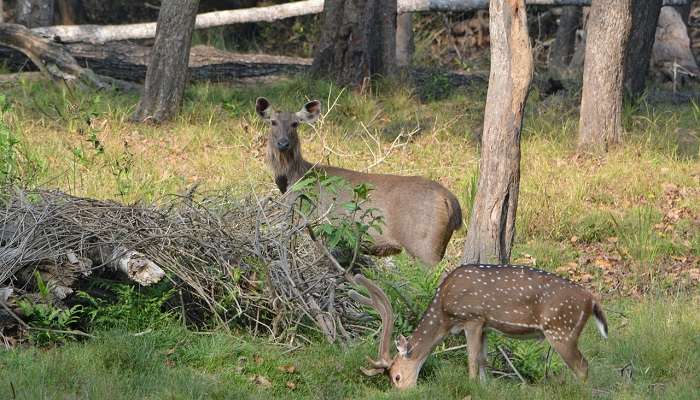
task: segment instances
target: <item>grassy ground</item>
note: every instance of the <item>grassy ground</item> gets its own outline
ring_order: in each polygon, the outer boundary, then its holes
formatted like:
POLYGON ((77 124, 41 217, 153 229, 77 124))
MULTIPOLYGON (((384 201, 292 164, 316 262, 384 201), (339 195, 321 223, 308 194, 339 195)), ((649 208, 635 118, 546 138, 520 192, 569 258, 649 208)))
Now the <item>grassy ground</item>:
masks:
MULTIPOLYGON (((550 377, 543 380, 546 345, 509 343, 494 336, 491 341, 512 346, 518 367, 532 382, 524 387, 509 377, 478 386, 468 380, 464 350, 448 351, 429 358, 416 390, 402 394, 390 390, 384 377, 364 378, 357 370, 375 349, 373 339, 344 349, 312 337, 313 344, 296 350, 242 333, 197 333, 181 329, 174 318, 136 324, 104 324, 93 328, 95 339, 59 346, 18 348, 0 354, 0 396, 7 398, 342 398, 554 398, 700 398, 700 293, 700 169, 698 139, 699 105, 650 105, 645 102, 625 109, 625 144, 611 150, 605 157, 577 157, 574 147, 577 122, 576 100, 567 95, 541 98, 535 89, 530 98, 522 138, 522 178, 514 260, 561 273, 601 294, 611 320, 611 340, 603 341, 589 326, 581 345, 592 366, 589 384, 577 384, 555 356, 550 377)), ((310 97, 323 100, 325 115, 315 127, 301 129, 306 158, 357 169, 429 176, 456 192, 465 210, 470 210, 478 163, 478 141, 474 139, 483 112, 485 85, 452 89, 438 75, 420 90, 423 102, 412 88, 384 83, 367 95, 345 92, 327 83, 298 79, 256 86, 197 85, 188 90, 183 114, 173 123, 159 128, 127 122, 137 100, 134 95, 71 91, 43 82, 24 82, 4 88, 1 97, 0 153, 5 165, 0 173, 22 179, 26 184, 56 187, 78 195, 127 201, 157 201, 164 194, 181 192, 197 181, 205 189, 225 189, 241 195, 275 190, 264 164, 265 127, 253 116, 254 97, 264 95, 280 108, 297 109, 310 97)), ((403 307, 398 329, 407 333, 433 290, 435 274, 418 270, 404 255, 380 275, 403 289, 411 305, 403 307)), ((463 230, 454 237, 442 267, 456 263, 464 238, 463 230)), ((459 337, 438 350, 462 344, 459 337)))

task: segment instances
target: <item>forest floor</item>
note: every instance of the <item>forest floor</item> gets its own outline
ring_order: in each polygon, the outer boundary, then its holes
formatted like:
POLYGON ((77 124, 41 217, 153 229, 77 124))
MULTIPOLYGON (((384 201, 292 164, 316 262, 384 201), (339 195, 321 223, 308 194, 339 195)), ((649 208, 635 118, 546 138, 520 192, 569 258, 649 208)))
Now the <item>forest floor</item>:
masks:
MULTIPOLYGON (((385 376, 366 378, 359 371, 367 355, 376 354, 376 341, 370 336, 344 347, 311 335, 311 343, 300 347, 253 336, 242 330, 204 332, 184 329, 173 314, 163 313, 142 291, 124 289, 100 321, 84 328, 95 338, 80 341, 33 339, 0 353, 0 397, 9 399, 70 398, 120 399, 277 398, 360 399, 389 398, 492 399, 501 398, 700 399, 700 104, 655 104, 650 98, 626 106, 624 113, 625 141, 602 156, 577 156, 578 91, 545 96, 534 88, 528 101, 522 138, 522 172, 513 263, 532 265, 567 276, 599 294, 610 319, 610 338, 604 341, 590 325, 582 336, 581 348, 591 367, 589 382, 579 384, 554 354, 545 377, 547 344, 507 340, 490 335, 493 368, 508 371, 497 355, 496 344, 508 347, 527 385, 510 375, 479 385, 468 379, 466 354, 461 336, 444 342, 427 361, 416 389, 402 393, 391 389, 385 376)), ((307 99, 322 99, 324 115, 315 126, 300 128, 304 153, 309 160, 374 172, 422 175, 439 181, 458 195, 468 221, 478 172, 478 139, 486 93, 484 82, 456 89, 437 74, 418 90, 390 83, 377 84, 367 95, 343 91, 328 83, 303 77, 271 83, 242 86, 199 84, 187 90, 183 113, 175 122, 158 127, 127 122, 139 98, 132 94, 68 90, 43 81, 25 81, 3 86, 0 95, 0 173, 31 186, 54 187, 77 195, 128 202, 156 202, 167 194, 185 192, 194 182, 206 189, 224 189, 239 195, 275 192, 274 183, 263 162, 266 128, 257 118, 252 107, 256 96, 265 96, 279 109, 298 110, 307 99)), ((396 257, 379 272, 398 286, 408 304, 397 324, 398 331, 408 333, 432 294, 441 269, 458 261, 465 235, 464 228, 453 237, 446 259, 435 271, 426 271, 404 254, 396 257)))

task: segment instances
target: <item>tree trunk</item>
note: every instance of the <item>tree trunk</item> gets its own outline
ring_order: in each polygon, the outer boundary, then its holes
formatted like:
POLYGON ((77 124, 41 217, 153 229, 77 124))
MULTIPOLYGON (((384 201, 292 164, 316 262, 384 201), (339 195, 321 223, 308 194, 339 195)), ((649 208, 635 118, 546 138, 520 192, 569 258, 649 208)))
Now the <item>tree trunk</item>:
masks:
POLYGON ((159 12, 155 41, 146 75, 145 89, 136 111, 131 118, 136 121, 149 121, 157 123, 168 120, 175 116, 178 112, 182 102, 185 86, 188 78, 187 73, 192 36, 199 0, 171 0, 163 3, 159 12))
POLYGON ((534 63, 529 38, 524 0, 491 0, 489 9, 491 44, 491 65, 481 149, 480 175, 462 260, 466 263, 492 262, 507 263, 509 259, 515 232, 515 220, 518 201, 520 170, 520 137, 525 103, 533 75, 534 63))
POLYGON ((342 85, 360 85, 368 78, 376 74, 391 75, 396 69, 396 0, 327 0, 324 5, 323 25, 312 68, 313 74, 329 76, 342 85))
POLYGON ((624 85, 626 90, 631 96, 635 97, 641 94, 645 87, 646 78, 649 68, 652 51, 659 15, 663 1, 661 0, 632 0, 632 26, 625 61, 625 66, 624 85))
POLYGON ((0 23, 3 23, 4 21, 4 11, 3 0, 0 0, 0 23))
POLYGON ((588 23, 587 41, 584 64, 584 70, 578 145, 580 152, 607 150, 607 145, 620 142, 622 134, 621 113, 622 114, 624 62, 631 26, 631 10, 632 0, 593 0, 588 23))
POLYGON ((53 25, 54 19, 54 0, 17 0, 16 5, 15 19, 17 23, 30 28, 53 25))
POLYGON ((413 17, 412 13, 401 13, 403 14, 398 14, 396 24, 396 62, 398 66, 405 67, 411 64, 415 47, 414 46, 413 17))
POLYGON ((582 8, 577 6, 566 6, 562 10, 560 21, 550 55, 550 65, 557 73, 561 74, 568 69, 575 50, 576 34, 578 28, 581 21, 582 13, 582 8))

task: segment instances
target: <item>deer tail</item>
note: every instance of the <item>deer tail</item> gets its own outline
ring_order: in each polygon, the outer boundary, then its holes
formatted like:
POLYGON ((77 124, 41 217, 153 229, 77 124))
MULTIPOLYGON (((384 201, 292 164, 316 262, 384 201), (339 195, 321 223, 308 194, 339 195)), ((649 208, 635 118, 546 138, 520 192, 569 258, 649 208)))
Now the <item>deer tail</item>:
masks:
POLYGON ((608 338, 608 326, 606 317, 601 307, 598 303, 594 301, 593 306, 593 314, 598 329, 602 337, 606 339, 608 338))
POLYGON ((455 231, 461 228, 463 222, 462 219, 462 212, 461 207, 457 198, 449 192, 447 202, 450 218, 449 225, 452 230, 455 231))

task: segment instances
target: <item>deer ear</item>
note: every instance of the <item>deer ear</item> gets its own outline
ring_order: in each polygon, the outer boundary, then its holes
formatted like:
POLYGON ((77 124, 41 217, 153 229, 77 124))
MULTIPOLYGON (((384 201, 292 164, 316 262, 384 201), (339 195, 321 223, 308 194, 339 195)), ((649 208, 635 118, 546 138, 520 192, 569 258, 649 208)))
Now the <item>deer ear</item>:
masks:
POLYGON ((402 335, 399 335, 399 336, 395 342, 396 347, 398 352, 401 357, 407 357, 409 353, 409 343, 407 339, 402 335))
POLYGON ((265 97, 260 97, 256 99, 255 109, 258 115, 264 120, 270 120, 272 108, 270 103, 265 97))
POLYGON ((314 100, 305 104, 300 111, 296 113, 296 117, 297 116, 301 122, 312 123, 318 119, 320 115, 321 108, 321 104, 319 100, 314 100))

